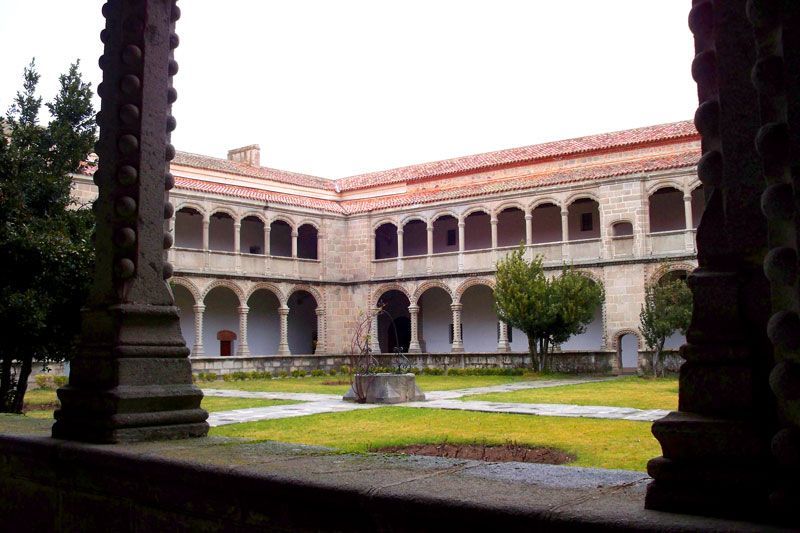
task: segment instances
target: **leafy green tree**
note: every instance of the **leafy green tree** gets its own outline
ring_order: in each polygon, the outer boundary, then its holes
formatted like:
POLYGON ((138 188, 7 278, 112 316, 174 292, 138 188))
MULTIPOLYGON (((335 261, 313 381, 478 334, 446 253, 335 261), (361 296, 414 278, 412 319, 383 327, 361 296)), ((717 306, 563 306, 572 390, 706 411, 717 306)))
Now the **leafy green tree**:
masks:
POLYGON ((582 333, 593 318, 596 309, 603 301, 603 290, 601 286, 565 265, 560 276, 549 278, 545 275, 542 265, 542 259, 539 255, 529 262, 524 257, 524 248, 521 247, 498 262, 494 297, 498 318, 527 335, 532 367, 539 371, 547 371, 550 367, 550 353, 553 346, 567 341, 571 336, 582 333))
POLYGON ((645 292, 645 301, 641 308, 640 315, 640 330, 647 346, 652 353, 651 360, 654 376, 658 376, 658 366, 660 362, 663 371, 664 345, 667 338, 677 331, 685 335, 690 323, 692 310, 692 294, 685 281, 678 279, 672 281, 661 283, 646 287, 645 292))
POLYGON ((79 312, 88 291, 94 254, 91 238, 93 218, 90 210, 73 205, 70 195, 71 175, 90 152, 95 140, 94 110, 91 101, 91 86, 82 80, 77 61, 59 78, 60 86, 57 96, 47 106, 52 118, 46 126, 38 124, 42 101, 36 94, 39 77, 33 60, 25 70, 23 84, 7 114, 0 141, 0 321, 5 332, 0 348, 0 412, 21 412, 28 379, 35 361, 44 365, 69 358, 74 349, 79 325, 79 312))

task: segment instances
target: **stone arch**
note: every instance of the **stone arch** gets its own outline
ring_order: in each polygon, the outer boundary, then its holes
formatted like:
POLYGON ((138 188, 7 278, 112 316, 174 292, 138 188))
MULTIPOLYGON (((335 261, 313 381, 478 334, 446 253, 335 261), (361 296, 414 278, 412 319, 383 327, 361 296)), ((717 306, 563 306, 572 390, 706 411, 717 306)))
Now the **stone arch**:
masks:
POLYGON ((321 232, 321 223, 318 222, 311 219, 303 219, 297 223, 297 226, 298 230, 301 226, 305 225, 309 225, 313 227, 317 230, 318 233, 321 232))
POLYGON ((604 287, 603 279, 596 274, 588 270, 574 269, 573 271, 577 274, 587 278, 596 283, 602 287, 604 287))
POLYGON ((267 290, 275 295, 282 306, 286 305, 286 301, 288 300, 288 296, 284 295, 282 290, 276 285, 272 283, 266 282, 259 282, 251 287, 246 293, 244 301, 247 302, 257 290, 267 290))
POLYGON ((432 224, 438 219, 446 216, 450 216, 460 221, 461 217, 455 212, 451 210, 441 210, 443 211, 438 211, 433 215, 429 218, 429 223, 432 224))
POLYGON ((635 225, 633 220, 629 218, 617 218, 610 221, 607 226, 607 234, 613 236, 624 236, 633 237, 635 230, 635 225), (615 235, 615 227, 622 224, 629 224, 631 233, 628 235, 615 235))
POLYGON ((174 209, 176 213, 182 209, 191 209, 196 211, 202 215, 205 218, 208 213, 207 210, 198 203, 190 201, 180 201, 175 204, 174 209))
POLYGON ((494 291, 495 285, 495 281, 489 278, 470 278, 460 284, 453 295, 453 303, 460 303, 462 296, 466 290, 473 286, 480 285, 486 285, 494 291))
POLYGON ((431 280, 424 283, 419 286, 414 292, 412 298, 409 299, 412 305, 419 305, 419 299, 428 289, 437 287, 442 289, 453 299, 454 295, 452 289, 448 285, 443 282, 435 280, 431 280))
POLYGON ((307 292, 313 296, 316 301, 318 309, 325 309, 325 304, 324 299, 322 293, 316 288, 306 284, 302 284, 293 286, 288 292, 286 296, 286 302, 288 302, 290 297, 296 292, 303 291, 307 292))
POLYGON ((472 206, 463 211, 461 215, 462 219, 474 213, 478 212, 482 212, 490 216, 493 216, 493 210, 487 206, 479 205, 475 205, 477 206, 472 206))
POLYGON ((246 305, 247 300, 244 292, 239 285, 229 280, 222 279, 218 279, 211 282, 205 289, 202 294, 202 301, 204 301, 207 296, 214 288, 221 287, 225 287, 231 290, 238 298, 240 306, 246 305))
POLYGON ((600 200, 597 194, 593 192, 589 191, 581 191, 573 194, 566 199, 563 204, 564 207, 568 207, 576 201, 584 199, 588 199, 593 201, 600 205, 600 200))
POLYGON ((660 190, 666 188, 673 188, 681 192, 685 192, 685 188, 684 184, 674 179, 669 178, 665 178, 657 181, 648 185, 646 192, 648 197, 660 190))
POLYGON ((402 219, 401 220, 398 227, 402 228, 407 224, 414 221, 421 221, 427 225, 429 222, 427 218, 421 215, 417 214, 411 214, 402 219))
POLYGON ((650 286, 657 284, 661 278, 670 272, 684 270, 688 273, 690 273, 697 267, 687 262, 674 262, 670 263, 665 263, 654 270, 647 280, 647 285, 650 286))
POLYGON ((195 305, 203 304, 202 303, 205 295, 201 292, 195 284, 188 279, 183 277, 173 277, 168 281, 172 284, 181 286, 190 292, 195 301, 195 305))
POLYGON ((262 213, 254 210, 246 211, 240 214, 240 221, 246 218, 251 217, 259 219, 265 226, 268 225, 268 218, 262 213))
POLYGON ((273 222, 280 221, 288 224, 292 231, 296 231, 296 226, 294 222, 290 217, 283 215, 275 215, 269 219, 268 223, 270 226, 273 222))
POLYGON ((517 209, 521 210, 525 215, 529 214, 529 206, 527 206, 520 201, 516 200, 511 200, 502 203, 496 206, 490 214, 495 217, 500 213, 507 209, 517 209))
POLYGON ((554 197, 542 197, 544 198, 539 198, 531 202, 528 206, 526 213, 532 211, 538 207, 543 205, 550 204, 557 206, 562 210, 565 204, 560 200, 559 200, 554 197))
POLYGON ((691 193, 699 187, 703 186, 703 183, 698 179, 694 179, 688 183, 688 188, 691 193))
POLYGON ((619 351, 619 344, 622 337, 629 334, 634 336, 637 340, 637 347, 640 351, 644 349, 644 342, 639 331, 634 329, 628 328, 624 328, 614 332, 611 337, 612 337, 612 342, 611 349, 615 351, 619 351))
POLYGON ((240 218, 238 214, 234 209, 224 206, 215 206, 209 210, 209 218, 215 214, 219 213, 223 213, 229 216, 233 219, 234 223, 240 222, 240 218))
POLYGON ((377 305, 378 301, 383 294, 392 290, 396 290, 404 294, 411 303, 411 296, 405 287, 397 283, 389 283, 387 284, 383 284, 374 289, 372 292, 369 304, 371 308, 377 305))
POLYGON ((385 224, 391 224, 399 228, 398 223, 395 219, 389 218, 382 218, 372 224, 372 233, 374 234, 376 230, 380 227, 385 224))

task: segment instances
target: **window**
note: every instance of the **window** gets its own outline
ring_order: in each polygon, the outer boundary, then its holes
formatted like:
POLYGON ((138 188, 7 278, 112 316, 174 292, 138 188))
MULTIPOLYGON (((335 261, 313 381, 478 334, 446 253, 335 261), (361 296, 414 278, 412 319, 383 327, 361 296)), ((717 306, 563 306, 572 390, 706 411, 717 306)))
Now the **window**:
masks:
POLYGON ((455 246, 456 244, 456 230, 454 229, 448 229, 446 235, 446 242, 447 246, 455 246))
POLYGON ((592 213, 591 212, 587 213, 582 213, 580 220, 580 231, 584 232, 593 230, 593 220, 592 213))

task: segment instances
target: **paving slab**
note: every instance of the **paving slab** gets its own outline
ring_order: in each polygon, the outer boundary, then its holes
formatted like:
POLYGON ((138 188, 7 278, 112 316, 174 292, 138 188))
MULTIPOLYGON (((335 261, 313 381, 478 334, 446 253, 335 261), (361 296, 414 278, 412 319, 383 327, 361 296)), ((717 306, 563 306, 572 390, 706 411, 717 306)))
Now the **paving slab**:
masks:
POLYGON ((308 416, 317 414, 341 412, 375 408, 384 406, 377 404, 357 404, 339 400, 337 401, 325 401, 309 402, 298 404, 251 408, 209 413, 209 417, 207 421, 211 427, 215 427, 224 425, 274 419, 308 416))

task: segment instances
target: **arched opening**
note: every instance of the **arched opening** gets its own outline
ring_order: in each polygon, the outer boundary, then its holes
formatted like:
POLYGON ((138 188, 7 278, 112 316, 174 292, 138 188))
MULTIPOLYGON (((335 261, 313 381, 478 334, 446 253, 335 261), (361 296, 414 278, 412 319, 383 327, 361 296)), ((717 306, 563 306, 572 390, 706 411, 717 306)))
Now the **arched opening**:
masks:
MULTIPOLYGON (((212 289, 206 296, 204 300, 205 309, 203 331, 203 344, 206 355, 213 356, 220 356, 220 341, 216 335, 222 331, 238 331, 239 323, 237 307, 241 306, 238 297, 229 287, 219 286, 212 289)), ((235 354, 235 341, 233 342, 231 353, 235 354)))
POLYGON ((234 343, 237 339, 237 336, 235 332, 230 330, 222 330, 217 333, 216 337, 219 342, 219 355, 222 357, 227 357, 234 354, 234 343))
POLYGON ((252 355, 272 355, 277 354, 280 340, 280 320, 279 313, 280 301, 274 293, 266 289, 261 289, 254 291, 246 303, 249 307, 247 337, 248 347, 252 355))
POLYGON ((588 198, 582 198, 574 201, 568 206, 568 240, 572 241, 588 239, 600 239, 600 228, 599 205, 595 200, 588 198))
POLYGON ((270 255, 281 257, 291 257, 292 253, 292 227, 286 222, 282 220, 274 220, 270 225, 270 255))
POLYGON ((639 342, 637 336, 631 333, 628 333, 621 336, 618 341, 618 355, 620 363, 620 367, 623 373, 635 373, 638 369, 639 353, 638 355, 639 342))
MULTIPOLYGON (((686 282, 688 278, 689 272, 682 269, 675 269, 667 272, 661 276, 657 282, 660 285, 678 280, 686 282)), ((664 345, 664 349, 673 350, 678 350, 682 345, 686 343, 686 337, 678 331, 676 331, 666 339, 664 345)))
POLYGON ((429 353, 446 353, 451 351, 450 329, 452 325, 452 312, 451 307, 452 299, 448 292, 439 287, 432 287, 425 291, 417 301, 420 308, 418 319, 418 334, 421 351, 429 353))
POLYGON ((405 294, 398 290, 390 290, 381 295, 377 303, 381 311, 378 315, 378 340, 381 353, 394 353, 397 347, 402 352, 407 354, 411 335, 410 324, 410 315, 408 311, 409 301, 405 294))
POLYGON ((298 232, 297 254, 299 258, 318 260, 318 232, 317 228, 310 224, 304 224, 299 227, 298 232))
POLYGON ((621 221, 613 224, 612 227, 612 237, 624 237, 633 236, 633 227, 631 222, 625 221, 621 221))
POLYGON ((306 291, 300 290, 293 292, 288 301, 289 312, 288 319, 288 341, 290 353, 294 355, 301 354, 314 354, 317 342, 317 318, 316 311, 318 303, 312 294, 306 291))
POLYGON ((264 241, 264 222, 257 217, 253 216, 249 216, 242 219, 240 230, 240 250, 242 253, 257 254, 264 254, 265 250, 264 241))
POLYGON ((559 207, 551 203, 538 205, 532 212, 532 244, 540 244, 558 242, 562 241, 561 215, 559 207))
POLYGON ((195 343, 195 326, 194 322, 195 318, 194 307, 196 304, 194 297, 190 291, 182 285, 172 284, 172 288, 176 307, 178 307, 179 313, 179 320, 181 332, 187 347, 192 348, 195 343))
POLYGON ((228 214, 223 212, 218 212, 211 215, 209 229, 209 249, 217 251, 233 252, 235 248, 234 244, 235 240, 234 221, 232 217, 228 214))
POLYGON ((418 219, 407 222, 403 227, 403 253, 404 257, 427 255, 427 222, 418 219))
POLYGON ((375 231, 375 259, 381 259, 394 258, 398 256, 397 228, 394 223, 383 223, 375 231))
POLYGON ((177 211, 175 222, 175 247, 198 249, 203 249, 203 217, 201 213, 192 208, 184 207, 177 211))
POLYGON ((491 248, 491 219, 489 214, 483 211, 474 211, 465 217, 464 236, 465 240, 464 247, 465 250, 474 250, 487 249, 491 248))
POLYGON ((498 247, 517 246, 526 242, 525 213, 521 209, 514 207, 504 209, 497 215, 498 223, 498 247))
POLYGON ((691 194, 692 220, 695 230, 699 225, 700 221, 705 208, 705 194, 702 184, 693 190, 691 194))
POLYGON ((561 345, 561 350, 570 350, 593 351, 602 349, 603 343, 603 335, 604 331, 602 313, 602 302, 595 309, 592 321, 586 325, 584 331, 578 335, 574 335, 561 345))
POLYGON ((649 209, 649 220, 651 233, 682 230, 686 229, 686 222, 683 196, 683 192, 673 187, 663 187, 651 194, 648 201, 649 209))
POLYGON ((498 320, 494 308, 493 289, 485 285, 475 285, 466 289, 462 295, 460 301, 462 305, 461 320, 462 339, 465 352, 493 352, 497 351, 498 330, 497 326, 498 320))
POLYGON ((458 220, 454 217, 450 215, 444 215, 433 221, 433 253, 441 253, 454 252, 459 250, 458 220))

